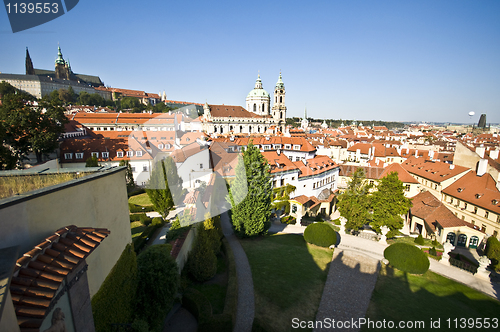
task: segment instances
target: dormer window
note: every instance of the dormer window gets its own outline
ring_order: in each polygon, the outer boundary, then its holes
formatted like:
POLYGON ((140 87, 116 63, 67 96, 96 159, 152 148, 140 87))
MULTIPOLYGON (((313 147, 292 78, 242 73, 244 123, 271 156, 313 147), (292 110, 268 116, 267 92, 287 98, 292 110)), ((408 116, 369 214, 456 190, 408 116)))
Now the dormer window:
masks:
POLYGON ((134 151, 127 151, 127 157, 133 157, 134 155, 134 151))
POLYGON ((76 153, 75 155, 76 159, 83 159, 83 153, 76 153))
POLYGON ((499 201, 495 199, 493 199, 492 202, 493 206, 494 205, 498 204, 499 201))
POLYGON ((457 190, 459 193, 463 191, 463 188, 458 188, 457 190))
POLYGON ((298 145, 294 145, 293 148, 293 150, 300 150, 300 147, 302 146, 298 145))
POLYGON ((482 197, 483 194, 479 193, 478 192, 475 196, 476 199, 480 199, 478 198, 482 197))
POLYGON ((142 157, 142 150, 138 150, 137 152, 136 150, 136 156, 138 157, 142 157))
POLYGON ((118 151, 117 154, 118 159, 119 158, 123 158, 124 154, 124 152, 122 151, 118 151))
POLYGON ((159 144, 158 147, 159 149, 163 149, 164 147, 164 145, 163 144, 159 144))
POLYGON ((109 152, 102 152, 102 158, 106 158, 105 159, 109 158, 109 152))
POLYGON ((99 157, 99 152, 93 152, 91 153, 92 157, 100 158, 99 157))
POLYGON ((72 159, 72 153, 65 153, 64 155, 66 160, 71 159, 72 159))
POLYGON ((291 149, 291 144, 285 144, 285 147, 283 148, 287 149, 291 149))

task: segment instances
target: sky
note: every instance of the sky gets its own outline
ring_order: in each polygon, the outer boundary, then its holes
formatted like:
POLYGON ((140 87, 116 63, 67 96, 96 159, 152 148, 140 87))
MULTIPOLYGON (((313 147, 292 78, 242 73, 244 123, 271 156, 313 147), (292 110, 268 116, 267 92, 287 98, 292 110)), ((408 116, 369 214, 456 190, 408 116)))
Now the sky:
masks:
POLYGON ((280 1, 150 1, 81 0, 73 9, 57 19, 22 32, 12 33, 5 7, 0 10, 0 73, 25 73, 25 50, 27 46, 35 68, 53 70, 59 42, 65 59, 69 60, 74 73, 98 75, 107 86, 157 93, 165 91, 168 99, 191 102, 245 106, 245 97, 252 90, 259 72, 265 90, 272 94, 281 71, 286 90, 287 117, 302 117, 306 108, 308 117, 339 119, 476 123, 481 113, 487 113, 487 122, 500 123, 500 0, 442 0, 394 1, 378 0, 280 1), (472 111, 476 114, 471 117, 467 114, 472 111))

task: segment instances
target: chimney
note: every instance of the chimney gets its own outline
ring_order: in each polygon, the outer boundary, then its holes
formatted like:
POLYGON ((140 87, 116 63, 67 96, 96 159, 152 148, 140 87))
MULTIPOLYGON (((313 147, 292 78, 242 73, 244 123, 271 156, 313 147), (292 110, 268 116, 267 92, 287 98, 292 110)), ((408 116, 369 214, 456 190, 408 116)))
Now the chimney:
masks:
POLYGON ((278 156, 279 155, 281 154, 281 150, 279 149, 278 148, 276 152, 278 156))
POLYGON ((482 176, 486 173, 488 165, 488 160, 486 159, 480 159, 480 161, 478 163, 476 172, 477 174, 477 176, 482 176))
POLYGON ((415 157, 418 158, 418 149, 416 149, 415 152, 415 157))
POLYGON ((482 158, 484 158, 485 152, 485 148, 481 143, 481 146, 477 147, 476 146, 475 152, 482 158))
POLYGON ((449 169, 452 170, 456 167, 455 166, 454 164, 450 164, 449 169))
POLYGON ((490 158, 494 160, 497 160, 499 155, 499 150, 491 150, 489 154, 490 158))

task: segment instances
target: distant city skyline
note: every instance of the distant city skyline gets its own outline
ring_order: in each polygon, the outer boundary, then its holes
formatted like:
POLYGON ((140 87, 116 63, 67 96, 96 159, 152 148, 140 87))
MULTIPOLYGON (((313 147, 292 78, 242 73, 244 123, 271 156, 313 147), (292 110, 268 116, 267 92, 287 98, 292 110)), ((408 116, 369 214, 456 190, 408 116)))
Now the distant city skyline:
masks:
POLYGON ((97 75, 109 86, 157 93, 165 90, 168 99, 201 103, 245 106, 246 95, 252 90, 259 72, 265 90, 272 94, 281 70, 286 90, 287 117, 302 117, 306 106, 309 117, 316 118, 398 121, 477 123, 481 113, 487 114, 488 123, 500 123, 500 1, 359 1, 268 2, 260 0, 249 3, 194 1, 180 3, 150 0, 146 3, 81 1, 72 11, 46 24, 15 34, 11 32, 5 9, 0 11, 0 72, 24 74, 25 50, 28 46, 35 69, 53 69, 59 42, 64 58, 69 60, 74 73, 97 75), (476 112, 472 118, 467 114, 471 111, 476 112))

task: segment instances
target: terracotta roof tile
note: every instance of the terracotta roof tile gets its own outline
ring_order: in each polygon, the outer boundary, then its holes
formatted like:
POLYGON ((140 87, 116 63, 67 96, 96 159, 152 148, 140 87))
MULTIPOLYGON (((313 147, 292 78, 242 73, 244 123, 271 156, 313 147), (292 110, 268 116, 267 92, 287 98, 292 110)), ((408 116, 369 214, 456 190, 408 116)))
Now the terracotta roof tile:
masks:
POLYGON ((12 278, 10 288, 16 313, 21 331, 38 331, 56 293, 66 276, 87 257, 110 232, 106 229, 84 228, 79 228, 75 226, 69 226, 60 229, 16 261, 17 268, 12 278))

